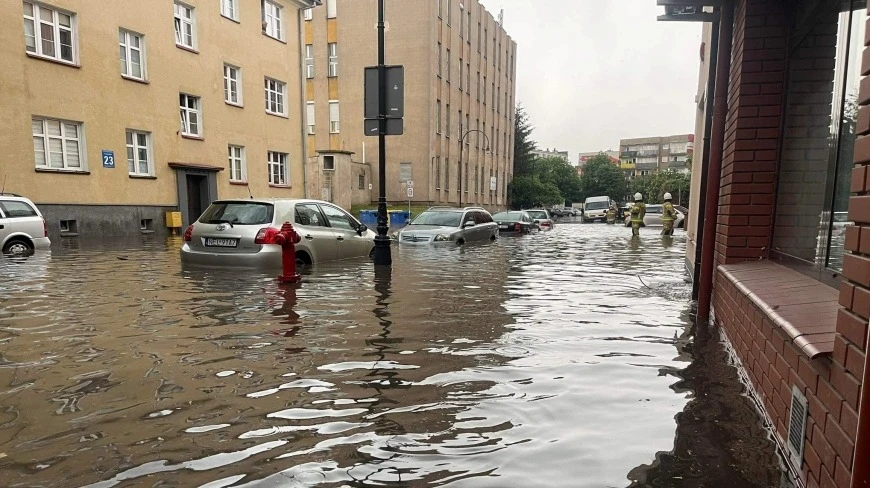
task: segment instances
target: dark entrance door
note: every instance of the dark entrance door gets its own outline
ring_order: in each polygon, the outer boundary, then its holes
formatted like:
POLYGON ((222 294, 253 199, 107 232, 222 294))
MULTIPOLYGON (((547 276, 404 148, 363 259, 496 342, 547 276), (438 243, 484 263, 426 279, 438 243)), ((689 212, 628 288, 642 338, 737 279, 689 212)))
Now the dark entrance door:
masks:
POLYGON ((203 175, 186 174, 186 178, 188 202, 188 214, 189 222, 195 222, 203 212, 208 204, 208 184, 207 177, 203 175))
POLYGON ((210 203, 218 198, 216 174, 224 168, 198 164, 170 162, 169 166, 176 170, 176 180, 178 196, 178 209, 182 214, 182 222, 185 227, 198 219, 206 209, 210 203))

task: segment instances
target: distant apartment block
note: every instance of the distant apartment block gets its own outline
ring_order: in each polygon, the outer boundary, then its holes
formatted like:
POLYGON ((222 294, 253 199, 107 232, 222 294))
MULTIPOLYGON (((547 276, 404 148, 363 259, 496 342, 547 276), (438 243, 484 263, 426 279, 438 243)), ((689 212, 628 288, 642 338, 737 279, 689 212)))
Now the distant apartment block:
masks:
POLYGON ((680 135, 641 138, 627 139, 620 139, 620 166, 629 178, 651 174, 664 170, 688 173, 690 170, 688 162, 693 152, 694 134, 684 134, 680 135))
POLYGON ((537 149, 532 151, 532 153, 535 157, 542 158, 550 158, 552 157, 564 159, 566 162, 570 162, 570 157, 568 151, 560 151, 554 148, 555 149, 537 149))
POLYGON ((578 174, 582 176, 584 171, 585 166, 589 159, 602 153, 606 155, 615 166, 620 166, 619 151, 607 150, 605 151, 583 152, 579 153, 576 167, 578 174))

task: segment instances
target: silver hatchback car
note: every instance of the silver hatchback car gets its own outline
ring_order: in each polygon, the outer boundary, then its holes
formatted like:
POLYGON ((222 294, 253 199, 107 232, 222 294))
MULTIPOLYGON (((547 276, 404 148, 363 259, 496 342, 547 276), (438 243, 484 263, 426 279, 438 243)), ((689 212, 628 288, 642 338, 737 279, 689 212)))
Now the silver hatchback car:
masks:
POLYGON ((183 262, 193 264, 266 268, 281 268, 282 248, 278 245, 270 243, 270 236, 282 227, 284 222, 290 222, 302 239, 296 246, 296 263, 302 265, 348 258, 371 256, 374 248, 374 233, 341 208, 329 202, 300 199, 242 199, 238 200, 219 200, 212 203, 197 221, 185 229, 181 257, 183 262))
POLYGON ((4 254, 26 254, 38 249, 48 249, 51 243, 48 237, 47 226, 44 218, 34 203, 30 200, 22 196, 6 193, 0 193, 0 250, 4 254))
POLYGON ((422 213, 412 221, 403 229, 393 236, 402 244, 452 243, 461 245, 467 242, 478 241, 495 240, 499 234, 498 225, 487 211, 480 207, 455 208, 449 207, 432 207, 422 213))

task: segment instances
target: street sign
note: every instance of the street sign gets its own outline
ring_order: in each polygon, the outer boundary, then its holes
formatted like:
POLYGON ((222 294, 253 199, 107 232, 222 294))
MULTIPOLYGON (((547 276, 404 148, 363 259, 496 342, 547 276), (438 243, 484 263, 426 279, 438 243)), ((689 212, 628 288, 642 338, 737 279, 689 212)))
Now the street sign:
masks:
POLYGON ((494 177, 490 177, 490 190, 493 191, 497 190, 497 177, 493 176, 494 177))
MULTIPOLYGON (((386 116, 390 118, 400 118, 404 116, 404 66, 385 66, 386 87, 386 116)), ((378 67, 365 67, 364 78, 364 119, 377 119, 380 115, 379 110, 378 67)))
POLYGON ((104 168, 115 168, 114 152, 110 150, 102 150, 102 163, 104 168))
MULTIPOLYGON (((397 119, 391 118, 386 120, 386 135, 403 135, 403 119, 399 118, 397 119)), ((379 119, 364 119, 364 132, 365 136, 379 136, 379 119)))
POLYGON ((412 186, 407 188, 407 194, 408 198, 412 198, 414 193, 413 188, 412 186))

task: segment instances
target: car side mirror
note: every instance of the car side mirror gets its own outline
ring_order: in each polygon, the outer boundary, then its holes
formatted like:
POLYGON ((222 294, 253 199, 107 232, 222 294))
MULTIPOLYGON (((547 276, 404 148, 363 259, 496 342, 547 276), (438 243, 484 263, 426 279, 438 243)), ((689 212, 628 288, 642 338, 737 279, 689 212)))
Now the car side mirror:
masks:
POLYGON ((470 227, 474 227, 476 225, 475 221, 467 221, 464 225, 463 227, 466 228, 470 227))
POLYGON ((360 225, 357 230, 357 232, 360 236, 368 231, 368 227, 364 224, 360 224, 360 225))

